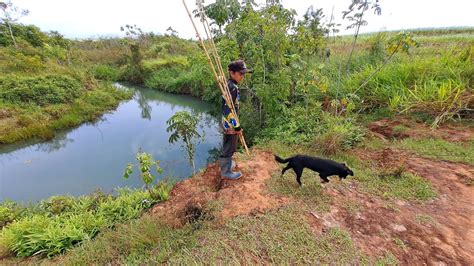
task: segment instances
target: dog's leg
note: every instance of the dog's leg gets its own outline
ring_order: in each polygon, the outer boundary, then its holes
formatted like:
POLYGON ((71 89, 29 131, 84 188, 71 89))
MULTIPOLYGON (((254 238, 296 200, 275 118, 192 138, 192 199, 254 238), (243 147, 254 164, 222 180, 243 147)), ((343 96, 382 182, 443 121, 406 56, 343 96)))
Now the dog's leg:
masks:
POLYGON ((301 179, 301 175, 302 177, 303 170, 304 169, 300 168, 295 169, 294 167, 294 170, 296 174, 296 179, 299 185, 302 186, 301 179))
POLYGON ((327 177, 328 176, 320 176, 320 177, 323 181, 323 183, 328 183, 329 181, 327 177))
POLYGON ((281 176, 283 176, 285 172, 291 168, 293 167, 291 165, 287 165, 283 170, 282 168, 281 176))

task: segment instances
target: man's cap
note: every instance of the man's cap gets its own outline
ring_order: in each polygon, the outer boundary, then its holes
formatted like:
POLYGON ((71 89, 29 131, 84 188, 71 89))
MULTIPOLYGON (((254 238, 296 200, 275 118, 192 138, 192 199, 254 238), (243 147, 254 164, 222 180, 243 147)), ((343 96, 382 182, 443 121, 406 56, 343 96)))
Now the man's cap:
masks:
POLYGON ((247 73, 251 73, 254 71, 247 68, 245 62, 242 60, 238 60, 231 62, 228 66, 228 70, 231 71, 235 72, 239 72, 243 74, 247 73))

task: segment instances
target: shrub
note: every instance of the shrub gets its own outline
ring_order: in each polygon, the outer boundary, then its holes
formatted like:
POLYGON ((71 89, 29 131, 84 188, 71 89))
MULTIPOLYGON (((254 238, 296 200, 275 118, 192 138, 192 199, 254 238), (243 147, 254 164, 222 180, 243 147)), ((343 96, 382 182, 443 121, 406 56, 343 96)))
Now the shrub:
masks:
POLYGON ((317 103, 313 107, 308 108, 301 106, 296 106, 289 108, 285 108, 279 116, 273 117, 268 120, 264 129, 262 130, 257 138, 257 142, 261 142, 270 139, 277 139, 280 141, 291 144, 304 143, 314 138, 318 131, 317 129, 321 119, 322 112, 320 107, 317 103))
POLYGON ((119 72, 116 68, 106 65, 97 65, 93 70, 93 74, 96 79, 111 81, 113 81, 118 80, 119 76, 119 72))
POLYGON ((55 215, 62 213, 67 212, 71 210, 74 204, 75 200, 72 196, 53 196, 48 199, 40 203, 41 208, 42 208, 52 214, 55 215))
POLYGON ((338 151, 343 150, 350 149, 363 140, 365 133, 363 128, 355 124, 353 119, 339 116, 333 116, 329 114, 325 114, 319 130, 322 133, 316 137, 313 144, 315 148, 322 151, 322 153, 327 155, 334 154, 338 151))

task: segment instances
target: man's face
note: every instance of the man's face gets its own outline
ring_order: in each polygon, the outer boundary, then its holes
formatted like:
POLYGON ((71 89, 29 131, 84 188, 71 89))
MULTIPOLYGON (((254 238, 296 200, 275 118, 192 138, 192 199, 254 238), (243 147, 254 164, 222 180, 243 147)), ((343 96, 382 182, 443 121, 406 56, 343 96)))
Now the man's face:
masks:
POLYGON ((231 78, 235 80, 238 84, 239 83, 244 79, 245 74, 243 74, 237 71, 235 72, 231 71, 230 74, 231 78))

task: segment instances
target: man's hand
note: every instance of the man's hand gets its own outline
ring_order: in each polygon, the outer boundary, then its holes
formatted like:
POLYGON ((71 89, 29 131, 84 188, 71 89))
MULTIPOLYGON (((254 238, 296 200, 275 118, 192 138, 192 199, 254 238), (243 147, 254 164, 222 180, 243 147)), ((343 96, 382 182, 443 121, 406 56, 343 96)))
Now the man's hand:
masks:
POLYGON ((243 131, 242 127, 239 131, 237 131, 231 128, 229 128, 225 133, 225 134, 234 135, 241 135, 243 131))

